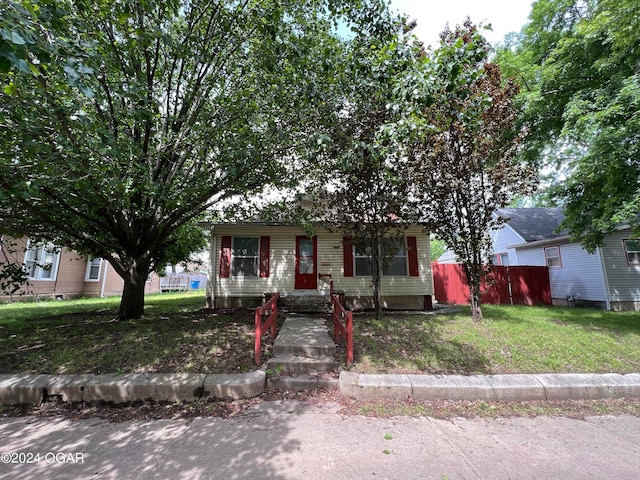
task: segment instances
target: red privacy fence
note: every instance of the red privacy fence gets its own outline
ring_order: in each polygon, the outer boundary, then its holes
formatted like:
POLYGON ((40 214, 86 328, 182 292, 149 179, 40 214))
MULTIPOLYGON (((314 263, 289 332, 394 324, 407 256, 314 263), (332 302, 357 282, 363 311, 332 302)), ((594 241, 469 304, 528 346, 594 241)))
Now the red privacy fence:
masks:
MULTIPOLYGON (((495 266, 487 278, 481 284, 482 296, 481 302, 489 304, 541 305, 552 305, 548 269, 544 266, 495 266)), ((465 274, 462 266, 458 264, 440 264, 436 263, 432 265, 434 284, 434 292, 437 301, 442 304, 469 304, 469 292, 465 274)))

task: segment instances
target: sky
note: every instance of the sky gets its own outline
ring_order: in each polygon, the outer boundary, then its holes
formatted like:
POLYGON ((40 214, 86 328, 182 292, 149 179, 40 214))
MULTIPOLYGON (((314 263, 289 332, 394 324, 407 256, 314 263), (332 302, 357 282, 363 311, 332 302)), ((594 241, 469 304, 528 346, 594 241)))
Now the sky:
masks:
POLYGON ((493 31, 484 31, 483 35, 493 44, 501 42, 506 34, 512 32, 518 32, 527 21, 533 0, 391 0, 391 10, 403 12, 417 21, 417 26, 414 32, 427 46, 437 47, 439 40, 439 34, 448 22, 451 27, 464 22, 468 15, 474 23, 492 24, 493 31))

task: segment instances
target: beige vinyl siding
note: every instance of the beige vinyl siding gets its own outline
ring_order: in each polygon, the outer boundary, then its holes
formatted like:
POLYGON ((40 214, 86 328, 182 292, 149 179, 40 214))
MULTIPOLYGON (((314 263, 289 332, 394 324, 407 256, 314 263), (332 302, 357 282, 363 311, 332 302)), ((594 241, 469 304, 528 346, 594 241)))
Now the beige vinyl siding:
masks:
MULTIPOLYGON (((215 276, 215 296, 243 297, 260 296, 266 292, 294 292, 295 270, 295 238, 306 234, 302 229, 287 226, 241 225, 216 225, 213 230, 212 264, 215 276), (268 278, 252 277, 234 277, 220 278, 220 252, 222 236, 270 236, 270 274, 268 278)), ((343 260, 343 234, 324 231, 317 231, 318 257, 318 274, 331 274, 335 290, 342 290, 351 296, 372 296, 371 277, 344 277, 343 260)), ((417 236, 419 276, 383 277, 382 282, 383 295, 389 296, 404 295, 433 295, 428 236, 418 227, 407 229, 405 236, 417 236)), ((321 278, 318 282, 318 291, 329 293, 328 279, 324 282, 321 278)))
MULTIPOLYGON (((433 293, 428 235, 419 228, 410 228, 405 231, 405 236, 415 236, 417 243, 419 276, 415 277, 407 276, 383 276, 381 280, 381 289, 384 296, 425 295, 432 295, 433 293)), ((342 235, 337 235, 332 238, 333 241, 331 247, 335 247, 336 241, 339 247, 337 250, 338 254, 339 275, 337 281, 334 280, 336 289, 343 290, 350 296, 373 296, 371 277, 343 277, 343 266, 342 235)))
POLYGON ((630 230, 630 229, 617 231, 605 237, 604 244, 601 248, 612 302, 640 302, 640 265, 628 265, 623 244, 624 239, 634 238, 630 230))
POLYGON ((230 225, 228 226, 216 226, 213 231, 214 241, 212 251, 213 257, 211 262, 213 266, 216 278, 215 283, 215 296, 242 297, 251 297, 260 296, 266 292, 289 291, 294 290, 295 246, 295 235, 305 235, 302 230, 291 227, 278 227, 230 225), (220 278, 220 253, 222 236, 233 236, 253 237, 270 236, 270 276, 264 279, 259 276, 230 276, 226 278, 220 278))

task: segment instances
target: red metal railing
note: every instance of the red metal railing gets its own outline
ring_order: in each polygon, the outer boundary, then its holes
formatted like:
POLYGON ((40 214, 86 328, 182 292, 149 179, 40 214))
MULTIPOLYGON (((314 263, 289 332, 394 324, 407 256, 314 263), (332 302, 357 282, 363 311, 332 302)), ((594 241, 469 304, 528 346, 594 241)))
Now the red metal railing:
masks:
POLYGON ((254 360, 258 367, 261 363, 261 339, 263 334, 268 331, 271 342, 274 341, 276 336, 276 324, 278 313, 277 304, 279 297, 279 293, 275 292, 265 304, 260 307, 256 308, 255 315, 255 327, 256 331, 255 335, 254 354, 254 360), (264 315, 268 315, 267 320, 263 321, 264 315))
POLYGON ((333 306, 334 336, 336 343, 340 341, 340 339, 344 338, 346 345, 346 361, 347 365, 353 365, 353 315, 351 311, 348 311, 343 307, 337 294, 332 294, 331 298, 333 306))

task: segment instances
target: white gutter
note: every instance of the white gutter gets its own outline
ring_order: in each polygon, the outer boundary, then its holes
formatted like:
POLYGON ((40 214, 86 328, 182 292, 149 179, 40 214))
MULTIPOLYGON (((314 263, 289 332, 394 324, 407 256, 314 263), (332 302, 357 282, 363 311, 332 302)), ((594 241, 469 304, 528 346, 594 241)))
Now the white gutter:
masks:
POLYGON ((514 248, 512 249, 520 248, 524 248, 539 247, 549 245, 553 245, 566 242, 571 243, 578 243, 576 242, 572 242, 570 236, 566 235, 554 237, 552 238, 539 240, 510 245, 506 246, 506 248, 514 248))
POLYGON ((605 300, 606 310, 611 310, 611 298, 612 300, 608 277, 606 269, 606 264, 605 264, 603 252, 601 247, 597 247, 596 250, 599 256, 602 270, 602 277, 604 284, 604 289, 606 297, 605 300))
POLYGON ((102 298, 104 298, 105 294, 105 287, 107 275, 107 270, 109 263, 108 261, 103 259, 104 265, 104 269, 102 283, 101 287, 100 296, 102 298))
POLYGON ((210 303, 209 308, 214 308, 215 304, 216 273, 216 269, 215 242, 214 226, 211 224, 210 234, 210 238, 209 261, 210 266, 208 270, 207 295, 207 303, 210 303))

